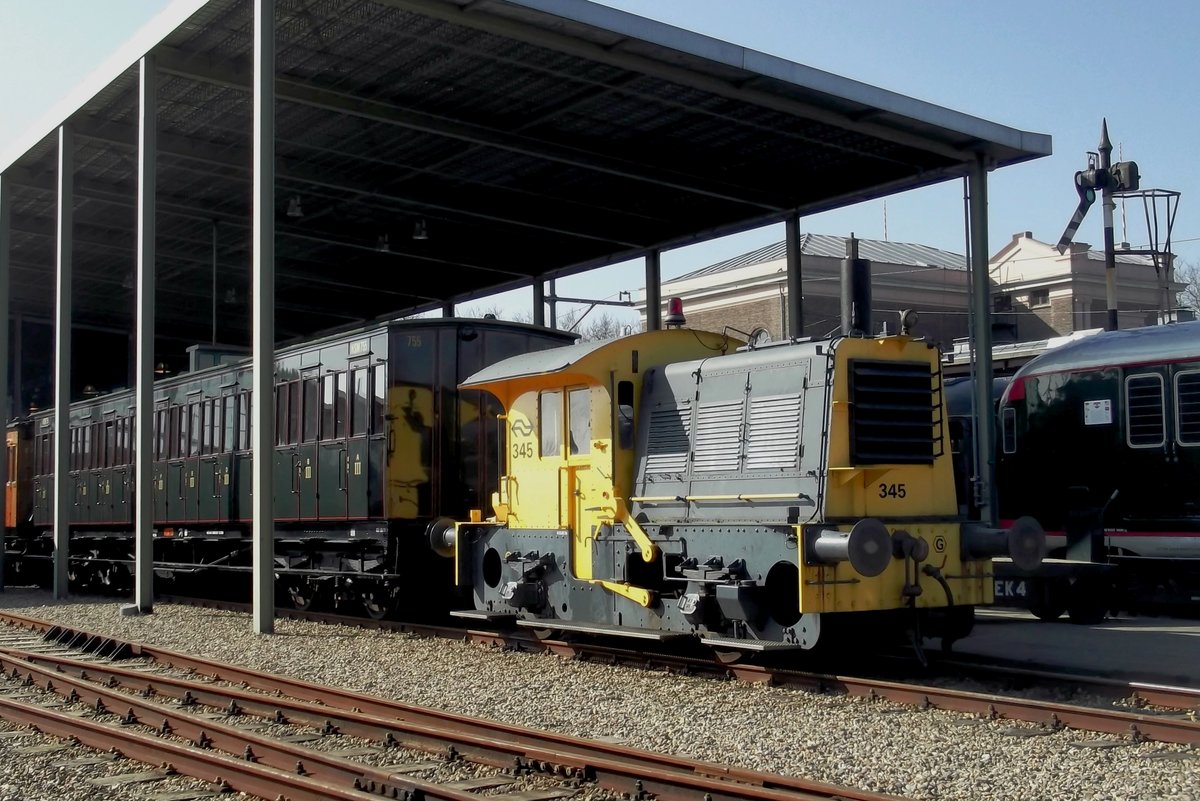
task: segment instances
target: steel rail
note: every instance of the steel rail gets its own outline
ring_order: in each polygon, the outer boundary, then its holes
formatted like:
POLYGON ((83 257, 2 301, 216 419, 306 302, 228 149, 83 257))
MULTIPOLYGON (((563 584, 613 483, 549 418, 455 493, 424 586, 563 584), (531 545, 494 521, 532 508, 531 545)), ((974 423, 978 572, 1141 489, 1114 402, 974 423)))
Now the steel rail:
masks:
MULTIPOLYGON (((384 797, 422 797, 444 801, 479 801, 478 796, 432 783, 399 776, 388 770, 348 760, 190 714, 180 708, 144 700, 83 678, 74 678, 52 667, 43 667, 9 653, 0 653, 0 668, 14 678, 24 678, 27 685, 55 693, 69 701, 88 705, 100 713, 118 714, 125 725, 138 724, 152 728, 162 735, 169 734, 189 740, 199 748, 216 750, 293 775, 303 776, 323 787, 339 791, 368 790, 384 797)), ((96 667, 88 663, 76 662, 79 668, 96 667)))
MULTIPOLYGON (((323 730, 423 750, 453 754, 472 761, 502 767, 555 772, 570 778, 593 781, 608 789, 634 796, 646 792, 665 798, 693 799, 707 797, 717 801, 814 801, 832 798, 878 801, 890 797, 806 780, 735 769, 492 722, 410 707, 420 721, 370 713, 376 699, 351 695, 357 709, 342 709, 317 703, 326 700, 344 700, 348 694, 338 690, 335 698, 327 699, 328 688, 315 688, 322 697, 303 701, 249 692, 60 656, 0 649, 0 668, 29 676, 36 683, 52 683, 53 690, 69 697, 73 692, 91 704, 93 696, 113 699, 102 702, 111 709, 114 702, 132 701, 128 715, 140 719, 164 707, 115 692, 117 688, 178 699, 187 704, 200 704, 232 714, 244 713, 280 722, 301 723, 323 730), (79 685, 102 683, 103 691, 79 692, 79 685)), ((298 748, 289 747, 283 760, 274 759, 248 736, 230 743, 217 736, 228 732, 201 722, 188 729, 188 736, 234 754, 248 747, 269 764, 293 764, 301 757, 308 772, 322 776, 298 748)), ((382 783, 393 778, 389 772, 382 775, 364 775, 364 782, 382 783)), ((291 682, 265 688, 290 692, 291 682)), ((178 734, 184 732, 173 718, 164 718, 178 734)), ((227 682, 245 680, 240 674, 220 677, 227 682)), ((355 763, 350 763, 354 772, 370 772, 355 763)), ((195 722, 195 716, 181 715, 185 722, 195 722)))
MULTIPOLYGON (((899 703, 1029 722, 1055 728, 1071 728, 1181 744, 1200 744, 1200 722, 1108 709, 1092 708, 881 680, 784 670, 752 665, 721 666, 696 660, 669 660, 661 655, 654 658, 664 664, 678 661, 687 670, 719 670, 744 681, 776 683, 828 692, 833 690, 853 696, 886 699, 899 703)), ((143 644, 125 644, 140 655, 262 689, 275 689, 286 685, 288 695, 350 710, 368 704, 374 713, 393 717, 430 716, 442 721, 473 719, 381 699, 372 699, 297 680, 223 664, 143 644)), ((1171 708, 1188 709, 1200 708, 1200 690, 1107 680, 1100 684, 1112 692, 1122 687, 1131 699, 1171 708)), ((0 612, 0 619, 47 632, 60 641, 87 640, 117 642, 99 635, 65 634, 70 630, 30 618, 0 612), (63 634, 53 635, 54 628, 62 628, 63 634)), ((537 644, 555 652, 578 655, 582 652, 615 654, 614 658, 631 658, 646 664, 648 657, 629 651, 546 641, 537 644)), ((475 633, 485 640, 499 635, 501 642, 508 642, 507 635, 454 629, 458 638, 471 638, 475 633)), ((728 769, 711 765, 717 775, 733 776, 728 769)), ((1074 681, 1091 682, 1091 677, 1070 677, 1074 681)))
POLYGON ((30 726, 41 732, 74 741, 100 751, 114 750, 129 758, 155 766, 163 766, 167 774, 174 772, 216 784, 222 788, 245 793, 266 799, 287 798, 291 801, 376 801, 381 797, 364 791, 329 786, 312 778, 269 767, 251 760, 237 759, 218 752, 203 750, 154 736, 141 734, 121 726, 113 726, 0 696, 0 716, 14 723, 30 726))

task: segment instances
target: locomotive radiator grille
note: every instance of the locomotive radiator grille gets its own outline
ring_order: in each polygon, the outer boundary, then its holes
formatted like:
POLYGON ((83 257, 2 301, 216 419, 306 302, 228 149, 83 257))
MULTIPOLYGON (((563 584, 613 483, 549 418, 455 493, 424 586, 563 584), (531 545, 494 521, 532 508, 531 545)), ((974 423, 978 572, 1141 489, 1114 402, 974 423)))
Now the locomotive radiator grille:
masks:
POLYGON ((934 461, 938 427, 934 414, 937 410, 934 374, 927 363, 851 360, 849 377, 850 423, 850 456, 852 464, 929 464, 934 461))

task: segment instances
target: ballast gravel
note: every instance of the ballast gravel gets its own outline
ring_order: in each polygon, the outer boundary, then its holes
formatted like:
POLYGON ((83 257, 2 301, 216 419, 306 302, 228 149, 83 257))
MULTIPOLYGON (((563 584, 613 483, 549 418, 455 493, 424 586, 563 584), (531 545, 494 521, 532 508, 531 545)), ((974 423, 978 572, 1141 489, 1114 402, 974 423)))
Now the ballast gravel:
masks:
MULTIPOLYGON (((964 801, 1125 801, 1130 798, 1200 801, 1200 750, 1069 730, 1045 734, 1036 726, 1010 721, 987 721, 956 713, 903 707, 884 702, 690 677, 504 650, 469 643, 279 619, 274 636, 254 635, 247 614, 175 605, 158 605, 153 616, 123 617, 113 600, 78 597, 59 603, 43 592, 10 591, 0 594, 0 608, 96 632, 407 702, 583 737, 602 738, 635 747, 920 799, 960 799, 964 801)), ((0 800, 50 798, 13 755, 11 742, 0 739, 0 800)), ((86 798, 113 797, 88 791, 86 798)))

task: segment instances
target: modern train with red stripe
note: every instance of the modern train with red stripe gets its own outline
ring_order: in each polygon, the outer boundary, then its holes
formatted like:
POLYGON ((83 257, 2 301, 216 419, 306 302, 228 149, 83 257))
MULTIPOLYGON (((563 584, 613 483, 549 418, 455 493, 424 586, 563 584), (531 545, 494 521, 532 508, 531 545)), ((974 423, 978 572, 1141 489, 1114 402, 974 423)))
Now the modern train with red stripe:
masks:
MULTIPOLYGON (((1029 362, 1013 376, 999 399, 996 457, 1000 518, 1034 515, 1046 528, 1051 556, 1066 556, 1066 531, 1090 525, 1103 530, 1101 557, 1117 566, 1116 583, 1133 597, 1189 603, 1200 600, 1200 321, 1095 334, 1055 348, 1029 362)), ((1054 618, 1064 609, 1061 597, 1040 611, 1054 618)))

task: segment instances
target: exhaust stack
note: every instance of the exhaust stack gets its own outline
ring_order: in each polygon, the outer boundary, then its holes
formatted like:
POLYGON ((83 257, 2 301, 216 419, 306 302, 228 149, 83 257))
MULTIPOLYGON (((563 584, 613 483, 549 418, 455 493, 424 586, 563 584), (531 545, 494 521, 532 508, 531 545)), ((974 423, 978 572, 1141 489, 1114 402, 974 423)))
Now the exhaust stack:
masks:
POLYGON ((858 241, 852 233, 846 244, 846 258, 841 261, 841 333, 845 336, 871 336, 871 265, 869 260, 858 258, 858 241))

